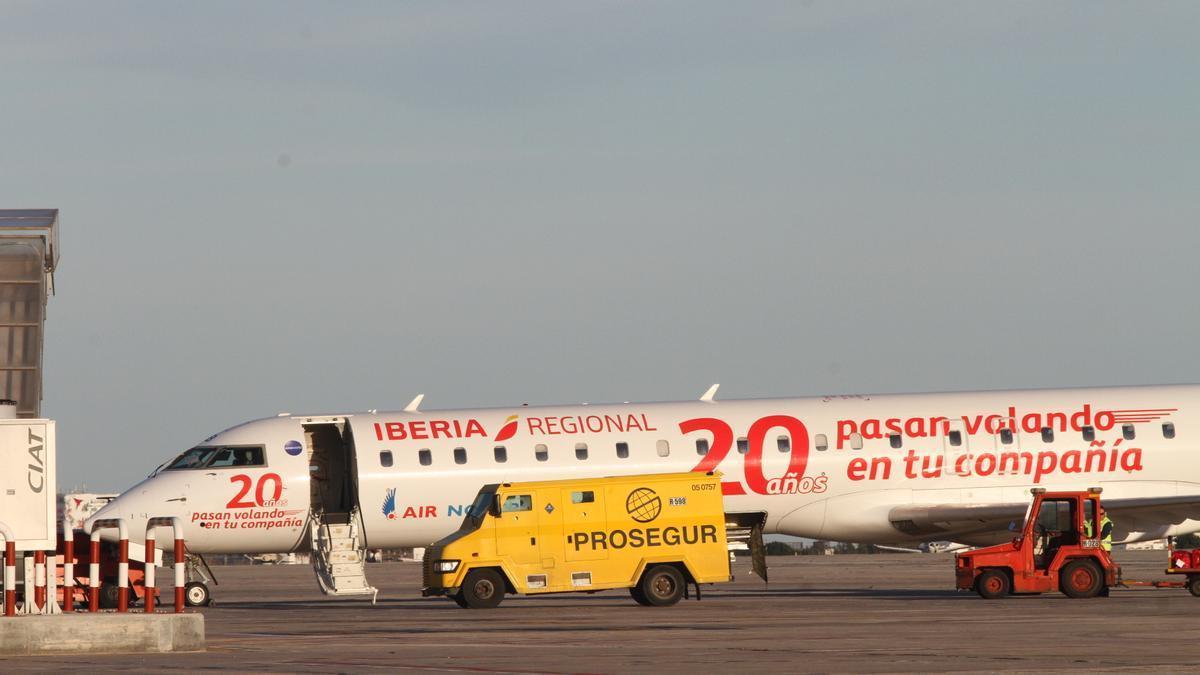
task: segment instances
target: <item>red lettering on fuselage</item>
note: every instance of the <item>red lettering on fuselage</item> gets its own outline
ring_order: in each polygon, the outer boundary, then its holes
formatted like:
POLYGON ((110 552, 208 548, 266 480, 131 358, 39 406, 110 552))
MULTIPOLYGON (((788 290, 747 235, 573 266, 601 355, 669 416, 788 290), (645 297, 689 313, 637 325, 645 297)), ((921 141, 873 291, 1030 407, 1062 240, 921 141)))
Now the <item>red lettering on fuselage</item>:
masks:
POLYGON ((457 438, 486 437, 487 433, 481 423, 474 419, 470 419, 464 424, 458 420, 425 420, 405 422, 397 422, 375 423, 373 426, 377 440, 382 441, 420 440, 446 438, 457 438))

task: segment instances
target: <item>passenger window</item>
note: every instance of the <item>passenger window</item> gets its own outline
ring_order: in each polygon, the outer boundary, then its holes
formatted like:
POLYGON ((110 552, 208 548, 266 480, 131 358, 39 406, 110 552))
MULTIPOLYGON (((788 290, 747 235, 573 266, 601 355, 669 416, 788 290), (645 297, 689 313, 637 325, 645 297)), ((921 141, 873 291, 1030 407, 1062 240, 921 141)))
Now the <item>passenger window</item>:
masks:
POLYGON ((816 434, 814 440, 817 451, 824 451, 828 449, 828 442, 826 434, 816 434))
POLYGON ((1094 427, 1090 426, 1085 426, 1081 428, 1083 440, 1084 440, 1089 442, 1095 440, 1095 431, 1094 427))
POLYGON ((588 503, 594 503, 594 491, 574 491, 572 493, 571 500, 573 504, 588 503))
POLYGON ((948 435, 949 441, 951 446, 957 447, 962 445, 962 432, 959 430, 951 430, 948 435))
POLYGON ((531 511, 533 507, 531 495, 507 495, 504 500, 501 508, 502 512, 514 512, 531 511))
POLYGON ((390 450, 380 451, 380 463, 382 467, 393 467, 393 455, 390 450))
POLYGON ((707 455, 710 448, 708 439, 697 439, 696 444, 697 455, 707 455))
POLYGON ((1172 422, 1167 422, 1162 424, 1162 431, 1164 438, 1169 439, 1175 438, 1175 426, 1172 422))
POLYGON ((575 446, 575 453, 576 459, 582 461, 587 460, 588 456, 588 447, 586 443, 577 443, 575 446))
POLYGON ((737 439, 737 449, 740 454, 747 454, 749 450, 749 443, 747 438, 743 437, 737 439))
POLYGON ((902 437, 898 434, 889 434, 889 439, 890 447, 894 449, 898 449, 902 447, 903 443, 902 437))
POLYGON ((420 465, 424 466, 428 466, 432 464, 432 457, 430 449, 420 449, 418 454, 419 460, 420 465))
POLYGON ((1125 440, 1134 440, 1135 436, 1135 429, 1133 424, 1123 424, 1122 427, 1122 435, 1125 440))
POLYGON ((663 457, 669 456, 670 451, 669 442, 666 440, 659 440, 656 445, 657 451, 658 456, 663 457))
POLYGON ((507 460, 507 452, 505 446, 494 446, 494 458, 496 463, 505 463, 507 460))
POLYGON ((861 434, 857 432, 855 432, 850 435, 851 448, 854 450, 861 450, 863 447, 863 438, 861 434))
POLYGON ((777 447, 780 452, 790 452, 791 448, 790 443, 790 437, 783 435, 777 437, 777 447))
POLYGON ((453 451, 454 462, 459 465, 467 463, 467 456, 466 449, 462 447, 456 447, 453 451))
POLYGON ((616 453, 618 458, 624 459, 629 457, 629 448, 628 443, 624 442, 617 442, 616 445, 616 453))
POLYGON ((1041 438, 1042 442, 1047 443, 1052 443, 1054 439, 1054 432, 1052 428, 1048 427, 1043 427, 1041 430, 1041 438))
POLYGON ((1007 428, 999 430, 999 435, 1001 443, 1005 445, 1010 445, 1013 443, 1014 437, 1012 430, 1007 428))
POLYGON ((544 444, 536 444, 535 447, 535 459, 540 462, 548 461, 549 456, 548 453, 548 447, 544 444))

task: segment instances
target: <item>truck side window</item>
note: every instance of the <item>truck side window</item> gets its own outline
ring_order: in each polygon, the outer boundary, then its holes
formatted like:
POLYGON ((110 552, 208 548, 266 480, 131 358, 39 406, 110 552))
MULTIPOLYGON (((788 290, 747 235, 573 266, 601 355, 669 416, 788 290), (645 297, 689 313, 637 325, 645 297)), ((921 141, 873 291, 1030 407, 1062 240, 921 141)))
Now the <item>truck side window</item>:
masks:
POLYGON ((624 459, 629 457, 629 447, 628 443, 624 442, 617 442, 616 445, 616 453, 618 458, 624 459))
POLYGON ((389 467, 393 466, 393 453, 389 450, 385 450, 380 452, 380 463, 382 467, 389 467))
POLYGON ((419 460, 420 465, 424 466, 428 466, 432 464, 432 457, 430 449, 420 449, 418 454, 419 460))
POLYGON ((532 511, 532 499, 531 495, 507 495, 502 505, 502 512, 511 512, 532 511))
POLYGON ((571 500, 573 504, 588 503, 594 503, 594 491, 573 491, 572 493, 571 500))
POLYGON ((548 461, 548 447, 544 444, 536 444, 535 447, 535 457, 537 461, 542 462, 548 461))

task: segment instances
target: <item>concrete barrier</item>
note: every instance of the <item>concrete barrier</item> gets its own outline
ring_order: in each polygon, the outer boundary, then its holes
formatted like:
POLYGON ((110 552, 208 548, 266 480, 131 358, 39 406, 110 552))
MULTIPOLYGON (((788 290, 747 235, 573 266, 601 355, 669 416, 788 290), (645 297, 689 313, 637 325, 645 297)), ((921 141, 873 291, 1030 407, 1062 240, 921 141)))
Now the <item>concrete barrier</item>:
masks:
POLYGON ((124 613, 120 614, 84 614, 24 617, 0 619, 0 656, 99 653, 142 653, 203 651, 205 647, 205 633, 204 616, 198 613, 145 615, 124 613))

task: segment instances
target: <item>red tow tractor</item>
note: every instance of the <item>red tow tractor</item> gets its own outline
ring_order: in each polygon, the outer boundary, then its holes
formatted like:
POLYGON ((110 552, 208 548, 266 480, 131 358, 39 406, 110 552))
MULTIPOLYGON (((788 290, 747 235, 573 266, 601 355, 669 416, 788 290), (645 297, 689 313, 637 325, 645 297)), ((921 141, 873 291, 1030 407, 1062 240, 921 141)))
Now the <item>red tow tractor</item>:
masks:
POLYGON ((1195 596, 1200 597, 1200 557, 1191 552, 1171 550, 1167 574, 1186 575, 1186 581, 1134 581, 1121 579, 1121 568, 1102 547, 1098 527, 1102 515, 1100 487, 1081 492, 1048 492, 1044 489, 1034 488, 1034 497, 1021 534, 1008 543, 959 553, 956 557, 956 587, 961 590, 973 590, 986 599, 996 599, 1012 594, 1036 594, 1059 591, 1072 598, 1086 598, 1107 595, 1110 587, 1146 586, 1160 588, 1186 588, 1195 596))

